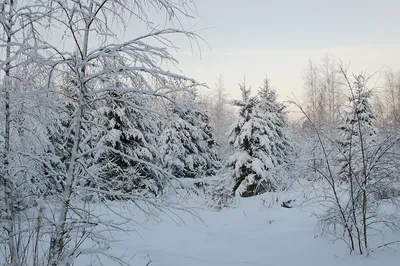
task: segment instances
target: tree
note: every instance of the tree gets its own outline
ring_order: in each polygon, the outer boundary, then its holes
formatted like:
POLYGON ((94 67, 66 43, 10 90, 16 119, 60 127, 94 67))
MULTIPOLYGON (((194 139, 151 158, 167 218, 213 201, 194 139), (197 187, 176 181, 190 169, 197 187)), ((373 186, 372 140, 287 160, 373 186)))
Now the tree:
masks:
POLYGON ((324 117, 325 113, 324 108, 325 108, 324 104, 325 100, 324 101, 324 96, 320 89, 320 76, 316 65, 310 60, 307 68, 305 73, 303 77, 304 83, 303 88, 304 86, 305 91, 306 105, 306 109, 312 119, 319 124, 326 119, 324 117))
POLYGON ((375 115, 370 100, 371 102, 372 91, 366 89, 364 77, 360 75, 356 77, 354 90, 350 99, 350 108, 345 117, 344 122, 340 128, 341 136, 339 143, 345 157, 342 168, 343 179, 349 182, 352 180, 359 182, 360 170, 362 169, 363 159, 362 153, 366 152, 367 148, 373 145, 376 139, 377 131, 374 124, 375 120, 375 115))
POLYGON ((375 117, 370 101, 372 91, 366 85, 368 80, 362 75, 354 75, 353 81, 348 76, 347 69, 340 65, 339 70, 349 89, 349 104, 342 124, 333 137, 323 134, 319 127, 315 124, 301 106, 297 105, 309 121, 310 126, 315 132, 318 144, 322 152, 321 163, 314 169, 326 182, 329 188, 322 197, 318 197, 314 200, 326 208, 326 212, 319 216, 319 222, 324 230, 334 234, 345 241, 351 253, 357 249, 362 254, 368 255, 370 250, 368 239, 371 231, 375 231, 377 224, 393 229, 398 228, 400 224, 400 217, 395 214, 390 214, 379 211, 383 203, 386 209, 389 204, 393 204, 393 209, 399 206, 396 200, 398 193, 386 193, 390 183, 397 179, 398 154, 395 150, 400 138, 396 135, 379 137, 374 125, 375 117), (391 198, 390 203, 380 201, 382 194, 386 199, 391 198), (341 226, 344 231, 338 232, 337 225, 341 226))
POLYGON ((269 130, 269 144, 271 152, 271 157, 275 168, 282 165, 287 165, 290 161, 290 157, 293 150, 286 132, 287 126, 285 114, 284 110, 286 107, 282 104, 277 101, 277 95, 275 90, 271 86, 268 77, 265 77, 264 81, 263 86, 259 88, 258 95, 260 100, 259 105, 260 110, 265 115, 268 122, 269 130))
POLYGON ((384 95, 383 96, 385 100, 385 106, 386 106, 384 115, 386 119, 386 124, 396 129, 400 124, 400 107, 399 109, 400 103, 400 72, 388 71, 385 74, 385 81, 383 91, 384 95))
POLYGON ((161 138, 164 167, 168 169, 175 177, 182 178, 200 178, 204 176, 215 174, 220 167, 218 157, 216 151, 217 144, 214 137, 214 131, 210 124, 210 120, 208 115, 195 105, 189 106, 173 107, 171 113, 173 117, 166 125, 162 133, 161 138))
MULTIPOLYGON (((95 155, 95 165, 97 164, 99 168, 98 172, 101 179, 100 184, 91 184, 95 186, 100 186, 100 190, 119 192, 120 198, 124 195, 130 195, 134 191, 139 194, 149 192, 156 196, 162 193, 165 181, 163 180, 165 174, 155 166, 161 166, 161 156, 157 149, 157 145, 156 136, 160 135, 160 130, 158 126, 156 117, 150 112, 151 106, 145 96, 139 93, 126 93, 123 95, 117 92, 109 92, 105 94, 105 101, 96 112, 96 116, 99 124, 103 125, 105 130, 101 130, 99 138, 95 143, 100 147, 107 147, 106 149, 102 148, 95 155), (138 159, 133 160, 123 155, 138 159)), ((119 198, 119 196, 110 196, 113 198, 119 198)))
POLYGON ((317 65, 310 60, 307 68, 303 77, 305 92, 306 109, 309 113, 311 119, 319 125, 335 125, 339 120, 345 100, 342 91, 342 82, 340 78, 336 60, 331 55, 327 54, 321 60, 321 64, 317 65))
MULTIPOLYGON (((374 146, 376 135, 376 129, 373 124, 375 116, 370 103, 371 91, 366 89, 366 79, 361 75, 355 76, 354 87, 349 84, 351 94, 350 103, 351 108, 349 113, 346 118, 344 125, 340 128, 342 132, 342 140, 340 144, 343 156, 346 160, 342 160, 342 167, 340 173, 350 185, 351 219, 357 233, 357 237, 360 253, 362 253, 361 240, 361 235, 363 236, 364 248, 368 255, 367 232, 367 215, 368 201, 367 196, 371 180, 373 176, 369 165, 371 164, 370 159, 373 158, 374 146), (361 207, 362 211, 362 223, 358 223, 356 214, 361 207)), ((349 81, 344 70, 342 72, 346 80, 349 81)))
MULTIPOLYGON (((217 142, 224 148, 227 144, 227 140, 226 136, 229 130, 231 124, 231 120, 233 120, 233 115, 234 111, 229 107, 228 103, 229 95, 225 91, 223 77, 220 75, 217 79, 217 81, 215 85, 215 89, 212 94, 213 96, 212 98, 210 111, 211 115, 211 120, 212 124, 215 129, 215 134, 217 142)), ((223 149, 222 153, 225 151, 223 149)))
POLYGON ((336 61, 333 57, 327 54, 322 58, 320 67, 321 77, 321 86, 322 92, 325 96, 325 101, 324 103, 326 106, 327 117, 326 117, 328 124, 332 125, 338 122, 338 117, 340 117, 341 107, 342 102, 343 104, 340 88, 340 82, 338 76, 339 72, 337 69, 337 65, 336 61))
POLYGON ((28 2, 4 1, 0 2, 0 44, 2 51, 0 58, 0 68, 2 80, 1 94, 2 124, 3 140, 1 150, 0 179, 0 219, 2 223, 1 240, 6 240, 8 249, 5 258, 5 262, 11 265, 20 265, 26 258, 22 251, 31 241, 21 241, 23 233, 19 229, 18 211, 27 207, 27 202, 32 199, 29 192, 35 193, 35 181, 37 177, 37 162, 34 158, 38 158, 39 149, 35 150, 32 140, 28 137, 37 137, 36 142, 40 142, 40 133, 35 131, 39 126, 28 128, 39 122, 33 114, 37 115, 37 110, 33 111, 32 99, 36 99, 38 83, 33 87, 29 75, 24 76, 28 67, 34 65, 41 58, 37 56, 38 50, 48 48, 48 46, 44 46, 39 32, 45 17, 50 13, 44 1, 37 0, 28 2), (19 124, 22 120, 25 124, 19 124), (29 112, 32 112, 28 117, 29 112))
MULTIPOLYGON (((152 162, 145 162, 136 154, 130 154, 128 149, 116 149, 112 142, 107 142, 106 129, 114 129, 111 124, 105 124, 95 120, 96 110, 103 110, 102 115, 106 114, 111 118, 119 117, 115 110, 130 114, 128 97, 135 93, 170 100, 169 94, 174 91, 186 91, 197 85, 195 81, 184 76, 175 74, 162 68, 166 62, 176 64, 175 60, 166 47, 170 49, 169 35, 181 34, 190 39, 195 39, 196 35, 182 29, 168 28, 158 29, 152 24, 148 8, 164 12, 170 22, 181 16, 190 17, 191 1, 155 0, 143 1, 107 0, 100 1, 94 0, 58 0, 49 2, 54 14, 51 18, 53 25, 64 32, 62 42, 69 44, 62 47, 52 46, 46 63, 54 66, 52 71, 55 76, 70 72, 71 87, 68 96, 69 101, 67 116, 63 118, 66 130, 60 130, 68 142, 60 144, 62 153, 53 150, 51 156, 58 159, 58 167, 49 166, 48 172, 60 176, 63 184, 57 194, 59 201, 59 207, 48 231, 52 233, 47 254, 49 265, 70 265, 79 256, 95 253, 106 255, 103 237, 98 225, 105 224, 110 225, 114 222, 99 219, 87 205, 81 206, 81 201, 89 193, 99 193, 101 198, 118 195, 137 201, 142 200, 147 201, 151 206, 151 200, 136 191, 119 191, 109 187, 105 190, 92 185, 99 183, 111 168, 99 168, 95 160, 99 152, 105 156, 101 159, 109 158, 118 153, 126 162, 146 165, 164 172, 152 162), (115 25, 125 25, 130 17, 146 25, 149 32, 121 43, 115 25), (117 74, 126 85, 122 88, 113 84, 109 84, 102 82, 117 74), (87 249, 82 246, 83 241, 91 241, 94 248, 87 249), (183 87, 178 80, 190 81, 192 85, 183 87), (151 80, 156 80, 163 88, 152 87, 151 80), (103 141, 93 145, 99 136, 104 136, 103 141), (111 95, 113 99, 105 105, 104 99, 111 95), (117 107, 116 102, 123 104, 117 107)), ((57 95, 63 92, 57 82, 52 92, 57 95)), ((133 140, 129 138, 119 139, 118 143, 133 140)), ((128 124, 126 130, 131 129, 139 125, 128 124)), ((114 224, 115 228, 124 229, 114 224)), ((145 145, 142 138, 140 144, 145 145)), ((121 262, 119 258, 111 257, 121 262)))
MULTIPOLYGON (((273 169, 278 166, 286 162, 288 144, 284 131, 284 121, 281 120, 283 115, 282 110, 282 106, 276 103, 276 95, 267 85, 260 90, 261 99, 251 96, 251 91, 244 83, 240 84, 240 89, 242 93, 242 101, 236 101, 235 105, 240 107, 239 118, 235 124, 230 134, 229 141, 234 149, 234 153, 229 158, 228 167, 232 171, 233 185, 233 195, 237 192, 242 196, 251 196, 263 193, 266 191, 274 191, 278 188, 279 182, 278 177, 273 174, 273 169)), ((268 85, 268 82, 263 83, 268 85)))

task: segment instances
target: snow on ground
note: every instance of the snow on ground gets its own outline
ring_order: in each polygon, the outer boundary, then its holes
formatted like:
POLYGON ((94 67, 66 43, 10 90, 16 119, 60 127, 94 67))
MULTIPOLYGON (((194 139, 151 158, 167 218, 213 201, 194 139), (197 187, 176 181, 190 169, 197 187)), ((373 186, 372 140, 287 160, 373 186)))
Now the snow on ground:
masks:
MULTIPOLYGON (((253 266, 337 266, 357 265, 370 266, 400 266, 400 247, 396 250, 387 248, 372 253, 369 258, 358 255, 349 255, 345 244, 341 240, 335 241, 326 236, 321 236, 314 216, 310 207, 295 206, 291 209, 282 208, 279 204, 272 204, 273 199, 264 195, 259 197, 240 199, 236 207, 215 211, 205 208, 197 211, 202 220, 185 213, 180 213, 181 221, 173 221, 165 216, 161 223, 142 216, 135 219, 140 225, 135 226, 137 232, 128 233, 121 233, 115 236, 123 241, 112 245, 112 251, 129 260, 132 265, 145 266, 151 260, 150 266, 253 266)), ((286 195, 283 199, 289 199, 291 195, 286 195)), ((109 262, 103 265, 114 265, 109 262)), ((373 244, 380 245, 379 241, 373 244)))

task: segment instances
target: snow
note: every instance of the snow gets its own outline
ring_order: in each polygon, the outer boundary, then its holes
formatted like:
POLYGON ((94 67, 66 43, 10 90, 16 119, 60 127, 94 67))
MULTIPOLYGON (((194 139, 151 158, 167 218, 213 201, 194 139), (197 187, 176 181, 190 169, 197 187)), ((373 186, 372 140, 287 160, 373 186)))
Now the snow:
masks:
MULTIPOLYGON (((173 215, 173 220, 165 214, 159 222, 138 213, 135 219, 134 232, 115 235, 116 239, 124 239, 112 245, 112 252, 126 259, 133 265, 147 265, 151 260, 150 266, 222 266, 226 265, 235 266, 249 266, 253 265, 272 266, 337 266, 376 266, 379 262, 379 266, 390 266, 399 265, 400 255, 396 250, 400 250, 398 246, 378 250, 372 253, 369 258, 359 255, 350 255, 344 242, 340 241, 334 241, 327 236, 322 236, 317 226, 316 219, 310 206, 300 206, 304 194, 299 192, 285 195, 272 194, 249 198, 243 198, 237 199, 237 205, 233 208, 226 208, 220 211, 214 211, 204 206, 196 211, 201 219, 188 213, 177 213, 181 219, 173 215), (296 198, 292 209, 280 208, 280 201, 296 198), (279 201, 274 200, 278 197, 279 201)), ((382 238, 378 237, 371 242, 377 246, 381 244, 382 238)), ((118 265, 105 260, 104 265, 118 265)), ((191 202, 191 206, 199 206, 198 203, 191 202)), ((75 265, 84 265, 79 262, 75 265)))

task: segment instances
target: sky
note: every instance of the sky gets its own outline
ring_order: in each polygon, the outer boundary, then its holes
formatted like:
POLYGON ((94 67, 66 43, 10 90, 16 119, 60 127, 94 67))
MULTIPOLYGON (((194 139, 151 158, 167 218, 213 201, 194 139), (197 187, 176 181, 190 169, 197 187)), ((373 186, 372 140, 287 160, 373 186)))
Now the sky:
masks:
POLYGON ((350 70, 356 73, 363 71, 373 73, 380 69, 389 67, 393 70, 400 70, 400 1, 396 0, 351 0, 346 1, 304 0, 195 0, 198 18, 182 21, 185 27, 198 33, 207 43, 201 42, 201 55, 197 49, 191 49, 187 42, 177 43, 181 48, 176 54, 180 68, 185 74, 209 85, 211 89, 214 87, 218 76, 222 74, 227 92, 234 98, 240 97, 239 84, 246 77, 246 83, 252 87, 255 93, 267 74, 281 101, 287 100, 293 94, 302 98, 302 77, 309 60, 319 62, 324 55, 328 53, 346 64, 350 64, 350 70))

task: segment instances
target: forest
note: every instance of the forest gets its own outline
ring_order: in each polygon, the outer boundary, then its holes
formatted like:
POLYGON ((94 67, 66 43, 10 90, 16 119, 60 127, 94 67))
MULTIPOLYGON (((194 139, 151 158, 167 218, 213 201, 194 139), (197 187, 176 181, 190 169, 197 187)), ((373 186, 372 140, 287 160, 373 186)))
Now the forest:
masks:
MULTIPOLYGON (((302 97, 281 101, 268 73, 258 84, 248 84, 245 78, 237 78, 241 99, 231 97, 224 83, 226 77, 215 75, 216 84, 207 84, 185 74, 174 54, 177 38, 185 39, 195 50, 207 45, 199 33, 187 30, 181 22, 196 15, 195 3, 189 0, 3 0, 0 4, 0 67, 1 71, 0 134, 0 265, 15 266, 66 265, 269 265, 264 257, 257 261, 230 259, 207 261, 207 254, 198 255, 197 262, 157 261, 149 255, 140 261, 132 260, 131 254, 120 255, 113 249, 127 233, 137 248, 124 252, 139 252, 142 239, 132 232, 153 226, 149 220, 171 220, 177 223, 200 225, 202 219, 222 219, 219 213, 227 215, 226 223, 237 221, 237 227, 247 228, 238 221, 248 219, 247 230, 266 215, 283 215, 286 222, 299 217, 312 223, 310 237, 332 239, 344 249, 346 253, 363 259, 388 250, 397 250, 400 243, 400 72, 384 68, 372 74, 362 69, 354 69, 329 53, 304 63, 302 97), (129 25, 137 25, 137 32, 127 31, 129 25), (165 18, 164 24, 155 22, 159 16, 165 18), (382 86, 375 86, 377 76, 382 82, 382 86), (309 218, 299 209, 312 213, 309 218)), ((166 241, 159 235, 175 229, 177 235, 168 236, 169 241, 182 232, 172 226, 156 229, 150 246, 166 241)), ((287 234, 285 226, 278 236, 272 242, 277 242, 287 234)), ((280 221, 270 218, 264 228, 280 221)), ((186 229, 190 235, 201 229, 186 229)), ((221 241, 220 248, 230 241, 221 241)), ((246 253, 245 243, 240 251, 246 253)), ((195 259, 185 253, 186 259, 195 259)))

